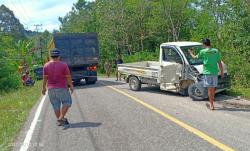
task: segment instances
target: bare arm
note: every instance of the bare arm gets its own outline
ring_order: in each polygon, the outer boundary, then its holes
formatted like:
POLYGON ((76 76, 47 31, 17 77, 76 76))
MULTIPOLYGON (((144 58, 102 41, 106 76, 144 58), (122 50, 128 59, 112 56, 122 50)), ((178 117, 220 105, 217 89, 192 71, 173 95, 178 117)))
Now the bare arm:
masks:
POLYGON ((223 79, 224 77, 224 73, 222 63, 221 61, 218 62, 220 74, 223 79))
POLYGON ((48 75, 43 75, 43 81, 42 90, 42 94, 45 95, 46 93, 46 88, 48 80, 48 75))
POLYGON ((74 89, 72 81, 71 75, 66 75, 67 83, 70 87, 71 95, 73 93, 74 89))
POLYGON ((192 49, 188 49, 189 54, 193 57, 191 58, 197 58, 197 56, 193 53, 192 49))

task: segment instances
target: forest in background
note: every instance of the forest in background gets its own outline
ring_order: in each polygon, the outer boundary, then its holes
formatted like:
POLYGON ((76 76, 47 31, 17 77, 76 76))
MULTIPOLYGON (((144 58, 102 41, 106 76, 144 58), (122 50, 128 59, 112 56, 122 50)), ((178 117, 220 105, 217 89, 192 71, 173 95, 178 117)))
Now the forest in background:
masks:
POLYGON ((65 16, 58 19, 61 23, 60 32, 97 32, 99 36, 99 41, 101 53, 101 61, 100 65, 103 65, 106 59, 114 60, 117 54, 121 53, 125 62, 158 59, 158 55, 159 45, 164 42, 173 41, 201 41, 202 38, 210 38, 213 46, 217 48, 222 52, 223 60, 228 66, 233 85, 236 86, 248 88, 250 87, 250 10, 250 4, 249 0, 163 0, 96 0, 93 2, 88 2, 85 0, 79 0, 73 6, 71 11, 65 16), (129 50, 134 55, 127 56, 129 50))
MULTIPOLYGON (((150 60, 158 60, 159 46, 161 43, 171 41, 198 41, 206 37, 211 39, 213 47, 217 48, 222 52, 223 60, 228 66, 233 87, 240 88, 250 88, 250 4, 249 0, 182 0, 178 1, 174 0, 98 0, 91 2, 84 0, 79 0, 72 6, 72 10, 65 16, 59 17, 60 24, 60 30, 55 32, 94 32, 98 33, 100 48, 100 60, 99 69, 103 72, 103 65, 106 59, 113 61, 117 54, 121 53, 123 57, 124 62, 128 62, 150 60), (129 56, 128 51, 133 53, 129 56)), ((47 58, 47 46, 52 34, 47 31, 40 33, 25 30, 11 10, 2 5, 0 8, 0 67, 0 91, 6 91, 11 89, 20 87, 20 73, 18 70, 21 64, 25 61, 30 67, 42 65, 47 58)))

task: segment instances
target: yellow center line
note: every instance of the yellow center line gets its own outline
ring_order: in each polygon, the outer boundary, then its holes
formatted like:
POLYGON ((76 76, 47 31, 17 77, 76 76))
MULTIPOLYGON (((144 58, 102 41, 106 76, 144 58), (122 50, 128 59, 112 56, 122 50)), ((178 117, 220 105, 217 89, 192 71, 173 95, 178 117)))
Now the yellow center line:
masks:
POLYGON ((199 137, 205 140, 211 144, 221 149, 221 150, 228 151, 233 151, 235 150, 230 147, 209 136, 201 131, 187 124, 164 112, 152 106, 137 98, 126 93, 125 92, 118 89, 105 83, 101 82, 104 86, 105 85, 115 91, 133 100, 147 108, 159 114, 169 120, 180 126, 185 129, 199 137))

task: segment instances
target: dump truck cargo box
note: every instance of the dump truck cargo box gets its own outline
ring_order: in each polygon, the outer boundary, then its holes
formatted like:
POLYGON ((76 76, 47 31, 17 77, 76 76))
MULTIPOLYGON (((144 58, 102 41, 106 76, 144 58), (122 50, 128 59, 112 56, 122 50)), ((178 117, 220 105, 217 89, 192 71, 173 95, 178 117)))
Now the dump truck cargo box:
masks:
POLYGON ((62 51, 61 52, 61 60, 67 63, 68 65, 69 66, 74 67, 92 64, 98 64, 99 56, 99 51, 97 35, 96 33, 57 33, 53 35, 53 40, 49 47, 49 51, 53 48, 57 48, 62 51))

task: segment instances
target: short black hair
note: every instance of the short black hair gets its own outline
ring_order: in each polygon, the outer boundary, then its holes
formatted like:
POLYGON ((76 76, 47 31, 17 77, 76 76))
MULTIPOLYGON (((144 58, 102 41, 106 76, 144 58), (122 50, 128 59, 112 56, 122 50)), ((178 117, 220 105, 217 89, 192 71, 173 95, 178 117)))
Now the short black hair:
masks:
POLYGON ((61 57, 59 56, 51 56, 51 58, 55 59, 61 57))
POLYGON ((60 56, 60 50, 56 48, 55 48, 51 50, 50 55, 52 58, 56 58, 60 56))
POLYGON ((210 39, 206 38, 204 38, 203 40, 202 38, 202 43, 207 46, 211 46, 211 44, 210 39))

